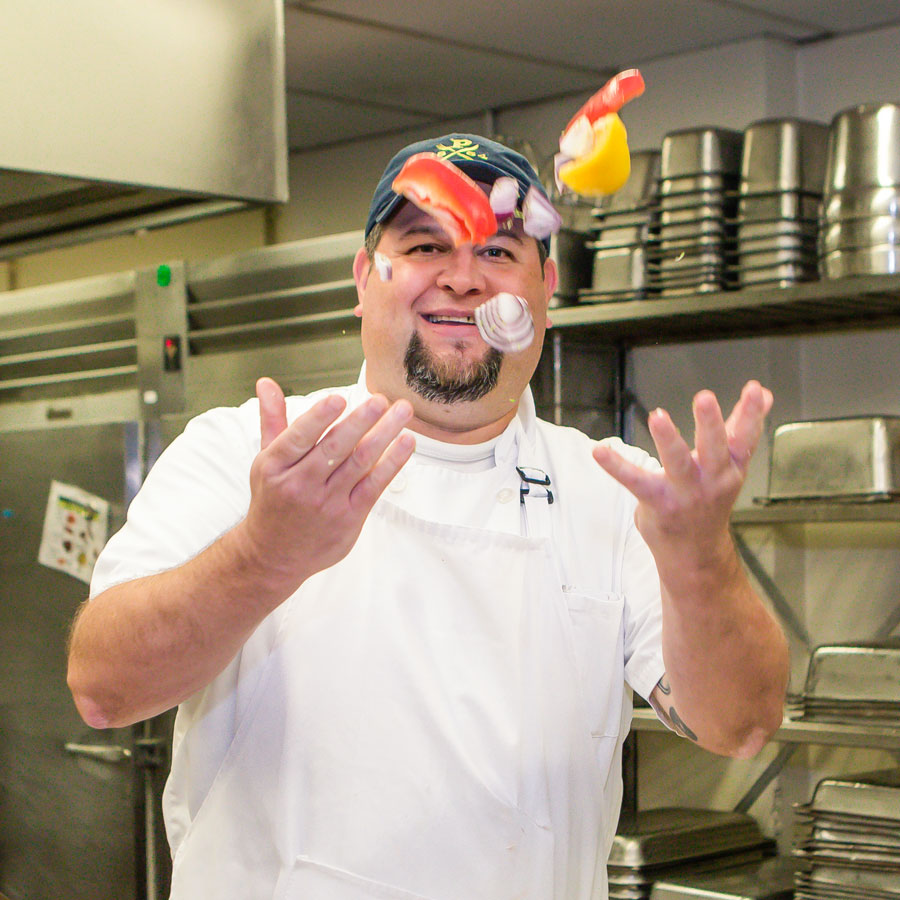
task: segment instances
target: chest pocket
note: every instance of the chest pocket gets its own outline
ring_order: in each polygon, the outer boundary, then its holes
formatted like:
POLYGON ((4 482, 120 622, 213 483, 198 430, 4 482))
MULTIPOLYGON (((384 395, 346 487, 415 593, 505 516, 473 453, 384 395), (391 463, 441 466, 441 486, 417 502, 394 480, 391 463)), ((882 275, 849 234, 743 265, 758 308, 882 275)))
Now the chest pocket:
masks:
POLYGON ((593 737, 613 737, 618 736, 624 690, 624 626, 623 622, 624 596, 613 593, 590 595, 573 588, 564 587, 563 591, 571 623, 576 663, 581 681, 584 702, 590 730, 593 737))

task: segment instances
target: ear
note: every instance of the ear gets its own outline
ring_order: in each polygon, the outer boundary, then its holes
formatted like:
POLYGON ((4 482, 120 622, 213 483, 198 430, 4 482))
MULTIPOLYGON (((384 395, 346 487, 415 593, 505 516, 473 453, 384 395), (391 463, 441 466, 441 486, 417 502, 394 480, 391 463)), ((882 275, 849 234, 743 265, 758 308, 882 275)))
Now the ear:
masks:
MULTIPOLYGON (((544 273, 545 299, 548 307, 558 285, 558 271, 556 263, 553 259, 548 257, 545 261, 543 269, 544 273)), ((548 316, 547 323, 548 328, 552 324, 548 316)))
POLYGON ((360 248, 355 255, 353 266, 353 275, 357 291, 358 302, 354 310, 354 314, 358 317, 362 317, 363 305, 363 297, 370 271, 371 271, 371 265, 367 254, 365 248, 360 248))

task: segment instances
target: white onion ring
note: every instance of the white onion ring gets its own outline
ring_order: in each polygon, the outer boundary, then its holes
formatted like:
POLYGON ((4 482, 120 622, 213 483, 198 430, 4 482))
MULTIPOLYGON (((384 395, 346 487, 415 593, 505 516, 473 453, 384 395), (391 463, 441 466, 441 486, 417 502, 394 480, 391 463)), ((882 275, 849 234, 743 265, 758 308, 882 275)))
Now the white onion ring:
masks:
POLYGON ((502 292, 496 295, 474 310, 474 316, 479 332, 487 344, 503 352, 515 352, 523 350, 533 342, 535 332, 533 320, 526 301, 522 298, 511 293, 502 292))

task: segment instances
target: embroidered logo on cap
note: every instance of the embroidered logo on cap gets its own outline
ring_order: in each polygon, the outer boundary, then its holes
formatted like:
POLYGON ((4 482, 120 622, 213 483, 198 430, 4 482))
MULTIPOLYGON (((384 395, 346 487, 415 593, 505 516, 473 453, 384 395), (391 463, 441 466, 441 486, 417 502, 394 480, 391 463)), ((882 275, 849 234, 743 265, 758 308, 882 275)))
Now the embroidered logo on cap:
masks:
POLYGON ((444 143, 436 144, 435 152, 440 157, 447 160, 451 160, 456 157, 468 160, 480 159, 487 160, 489 156, 484 152, 479 152, 480 145, 466 138, 456 138, 451 140, 450 146, 444 143))

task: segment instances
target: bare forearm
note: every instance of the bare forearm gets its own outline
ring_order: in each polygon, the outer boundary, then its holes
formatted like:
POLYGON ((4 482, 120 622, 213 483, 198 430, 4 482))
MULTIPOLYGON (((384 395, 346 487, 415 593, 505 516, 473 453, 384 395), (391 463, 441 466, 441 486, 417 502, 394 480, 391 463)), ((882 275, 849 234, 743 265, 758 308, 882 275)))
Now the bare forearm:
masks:
POLYGON ((663 652, 670 695, 662 697, 663 708, 677 727, 705 748, 724 755, 745 757, 756 754, 781 723, 788 672, 788 651, 783 632, 755 593, 729 540, 723 558, 713 567, 701 571, 681 568, 669 578, 661 570, 663 593, 663 652))
POLYGON ((79 711, 88 724, 100 728, 124 726, 167 710, 205 686, 226 667, 261 620, 291 592, 287 585, 274 583, 242 552, 240 534, 236 528, 185 564, 174 569, 111 587, 84 605, 75 623, 70 640, 68 682, 79 711))

